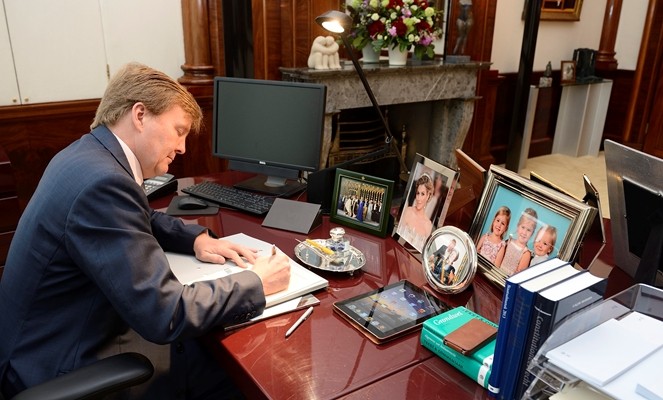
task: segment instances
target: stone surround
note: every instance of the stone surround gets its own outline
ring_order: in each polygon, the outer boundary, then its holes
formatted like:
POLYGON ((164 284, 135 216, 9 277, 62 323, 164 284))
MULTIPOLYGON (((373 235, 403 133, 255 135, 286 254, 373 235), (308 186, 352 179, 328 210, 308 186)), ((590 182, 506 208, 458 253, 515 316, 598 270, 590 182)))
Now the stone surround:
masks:
MULTIPOLYGON (((363 70, 379 105, 383 106, 423 102, 433 102, 433 116, 428 139, 430 152, 426 156, 442 164, 455 168, 456 164, 454 149, 462 147, 472 119, 476 94, 477 73, 479 69, 489 68, 489 63, 473 62, 462 64, 445 64, 441 61, 427 61, 415 64, 408 60, 408 65, 398 67, 389 65, 384 61, 377 64, 363 64, 363 70)), ((327 95, 323 142, 321 157, 321 168, 326 166, 332 143, 332 116, 342 110, 373 106, 351 62, 345 62, 340 70, 317 70, 306 68, 280 68, 283 81, 321 83, 327 85, 327 95)))

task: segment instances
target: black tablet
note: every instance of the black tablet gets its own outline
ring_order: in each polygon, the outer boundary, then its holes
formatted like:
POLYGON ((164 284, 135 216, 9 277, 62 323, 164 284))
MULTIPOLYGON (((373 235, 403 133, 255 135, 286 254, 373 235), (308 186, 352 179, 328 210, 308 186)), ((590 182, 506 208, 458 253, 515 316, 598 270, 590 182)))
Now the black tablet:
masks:
POLYGON ((334 303, 334 310, 350 322, 375 343, 382 343, 418 329, 426 319, 439 314, 450 309, 449 306, 417 286, 406 280, 403 280, 376 290, 334 303))

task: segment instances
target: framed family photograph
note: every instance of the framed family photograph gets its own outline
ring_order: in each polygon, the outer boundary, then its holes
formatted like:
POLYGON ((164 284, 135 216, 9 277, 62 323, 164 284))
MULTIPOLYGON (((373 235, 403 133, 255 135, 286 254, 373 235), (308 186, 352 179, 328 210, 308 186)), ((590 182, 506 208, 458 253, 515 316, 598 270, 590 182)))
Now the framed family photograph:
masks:
POLYGON ((434 231, 429 238, 423 250, 423 266, 425 275, 429 285, 436 291, 447 294, 458 293, 468 288, 476 274, 477 264, 476 248, 473 241, 467 233, 453 226, 446 226, 434 231))
POLYGON ((402 204, 399 213, 398 223, 393 233, 394 238, 398 239, 401 244, 407 244, 420 253, 433 230, 443 225, 458 177, 458 171, 445 166, 423 156, 416 154, 407 184, 402 204))
POLYGON ((339 168, 336 171, 330 218, 331 221, 382 237, 386 236, 388 231, 390 212, 394 182, 389 180, 339 168))
POLYGON ((572 59, 568 61, 561 61, 561 83, 576 83, 576 63, 572 59))
POLYGON ((548 258, 557 257, 565 261, 573 260, 597 212, 596 208, 558 191, 528 179, 504 168, 493 165, 489 170, 485 187, 469 233, 475 244, 478 255, 478 265, 481 272, 491 280, 503 287, 508 277, 548 258))

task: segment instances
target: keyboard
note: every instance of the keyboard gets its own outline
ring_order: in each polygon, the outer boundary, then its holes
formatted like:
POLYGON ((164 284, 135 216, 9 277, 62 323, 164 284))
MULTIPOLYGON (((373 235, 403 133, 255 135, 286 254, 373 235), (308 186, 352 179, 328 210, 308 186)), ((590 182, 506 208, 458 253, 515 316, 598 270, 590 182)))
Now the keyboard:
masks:
POLYGON ((263 215, 267 213, 273 204, 274 198, 243 190, 209 181, 205 181, 185 188, 181 191, 183 192, 202 199, 257 215, 263 215))

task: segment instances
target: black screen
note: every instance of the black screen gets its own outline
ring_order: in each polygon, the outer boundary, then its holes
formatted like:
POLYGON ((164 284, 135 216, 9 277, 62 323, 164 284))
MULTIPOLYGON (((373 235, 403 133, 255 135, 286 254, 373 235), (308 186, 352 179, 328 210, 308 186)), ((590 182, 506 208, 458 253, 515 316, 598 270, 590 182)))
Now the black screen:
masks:
POLYGON ((302 171, 313 171, 318 170, 324 121, 326 94, 326 86, 318 84, 223 77, 216 77, 214 90, 213 155, 232 161, 228 164, 231 169, 257 173, 273 177, 297 179, 302 171))

